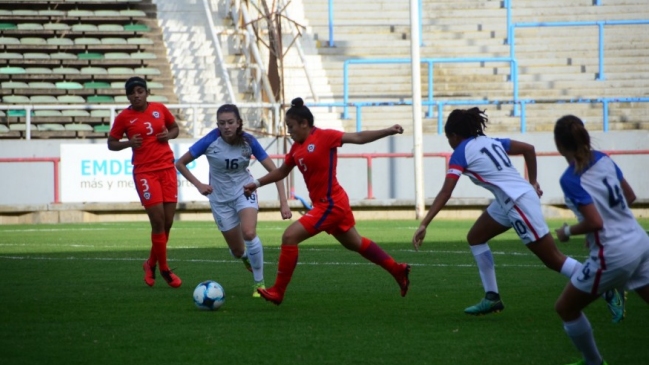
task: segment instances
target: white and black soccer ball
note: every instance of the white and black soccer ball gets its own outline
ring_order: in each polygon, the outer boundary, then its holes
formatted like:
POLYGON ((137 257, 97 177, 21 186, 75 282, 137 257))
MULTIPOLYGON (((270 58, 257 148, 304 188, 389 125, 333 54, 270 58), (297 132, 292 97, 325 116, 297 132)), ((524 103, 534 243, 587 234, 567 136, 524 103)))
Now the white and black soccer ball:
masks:
POLYGON ((197 307, 204 310, 216 310, 224 304, 225 300, 225 292, 222 286, 218 283, 212 280, 207 280, 197 285, 193 293, 194 302, 197 307))

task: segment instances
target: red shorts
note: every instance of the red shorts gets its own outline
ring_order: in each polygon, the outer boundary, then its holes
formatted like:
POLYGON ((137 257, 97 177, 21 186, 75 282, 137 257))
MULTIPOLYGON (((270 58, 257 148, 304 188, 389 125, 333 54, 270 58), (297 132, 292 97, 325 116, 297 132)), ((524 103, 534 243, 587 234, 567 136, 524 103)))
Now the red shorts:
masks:
POLYGON ((334 235, 344 233, 355 226, 355 220, 351 208, 347 202, 339 202, 336 204, 323 203, 314 205, 313 209, 309 211, 298 220, 310 234, 314 235, 323 231, 329 234, 334 235))
POLYGON ((177 173, 175 167, 165 169, 133 174, 135 186, 143 206, 147 207, 163 203, 173 203, 177 202, 178 187, 177 184, 177 173))

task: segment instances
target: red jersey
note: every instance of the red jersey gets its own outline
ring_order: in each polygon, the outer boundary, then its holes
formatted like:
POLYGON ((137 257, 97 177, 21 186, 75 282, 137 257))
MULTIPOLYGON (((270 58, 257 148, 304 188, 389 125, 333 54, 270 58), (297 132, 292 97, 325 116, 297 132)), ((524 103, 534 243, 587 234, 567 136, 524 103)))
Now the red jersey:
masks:
POLYGON ((284 163, 292 167, 296 165, 303 175, 310 198, 313 204, 338 202, 342 200, 347 201, 347 194, 339 184, 336 177, 337 159, 337 148, 342 145, 342 137, 344 132, 333 130, 321 129, 314 127, 305 141, 301 143, 295 142, 286 156, 284 163))
POLYGON ((137 173, 158 170, 168 168, 174 166, 174 156, 168 142, 159 142, 156 137, 157 134, 162 132, 169 127, 175 122, 175 118, 163 104, 154 102, 149 102, 145 111, 142 112, 134 110, 130 107, 120 112, 116 117, 110 132, 110 136, 118 140, 122 138, 125 134, 129 139, 135 135, 139 134, 142 139, 142 143, 140 147, 133 150, 132 164, 134 165, 133 173, 137 173))

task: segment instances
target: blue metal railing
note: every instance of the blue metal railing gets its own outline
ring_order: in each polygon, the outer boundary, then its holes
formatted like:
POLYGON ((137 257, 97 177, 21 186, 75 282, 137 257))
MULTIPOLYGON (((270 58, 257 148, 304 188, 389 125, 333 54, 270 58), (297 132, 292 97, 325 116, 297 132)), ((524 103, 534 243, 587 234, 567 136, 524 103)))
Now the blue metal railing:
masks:
MULTIPOLYGON (((572 99, 564 100, 548 101, 531 99, 507 100, 485 100, 481 99, 473 100, 437 100, 432 102, 426 101, 422 101, 422 106, 436 107, 437 111, 437 133, 441 135, 443 131, 444 122, 443 117, 443 110, 444 106, 456 106, 469 105, 473 106, 486 105, 512 105, 520 107, 520 114, 516 116, 520 117, 520 133, 526 133, 527 126, 526 115, 527 105, 534 104, 566 104, 570 103, 581 104, 602 104, 602 117, 603 123, 602 128, 606 133, 609 129, 609 104, 614 103, 627 103, 634 102, 649 103, 649 97, 603 97, 605 98, 572 99)), ((349 102, 345 103, 341 102, 323 103, 306 103, 310 107, 341 107, 345 108, 352 107, 356 108, 356 132, 362 131, 362 108, 367 107, 394 106, 405 106, 412 105, 412 101, 388 102, 366 102, 349 102)))
MULTIPOLYGON (((422 58, 420 62, 428 64, 428 90, 427 101, 423 105, 428 105, 429 109, 427 115, 428 117, 432 117, 434 104, 433 87, 434 83, 433 74, 433 66, 437 63, 485 63, 489 62, 504 63, 509 63, 510 67, 510 79, 513 84, 513 100, 515 104, 518 100, 518 69, 517 62, 514 58, 498 57, 469 57, 465 58, 422 58)), ((349 91, 349 66, 353 64, 390 64, 411 63, 411 58, 390 58, 386 59, 351 59, 344 61, 343 68, 343 119, 348 119, 349 91)))
POLYGON ((604 69, 604 26, 629 25, 649 24, 649 20, 606 20, 604 21, 588 21, 566 22, 529 22, 515 23, 510 25, 511 30, 509 31, 510 55, 511 58, 515 58, 515 28, 549 27, 572 27, 593 26, 597 26, 599 30, 598 45, 598 55, 599 67, 597 76, 597 80, 605 80, 604 69))

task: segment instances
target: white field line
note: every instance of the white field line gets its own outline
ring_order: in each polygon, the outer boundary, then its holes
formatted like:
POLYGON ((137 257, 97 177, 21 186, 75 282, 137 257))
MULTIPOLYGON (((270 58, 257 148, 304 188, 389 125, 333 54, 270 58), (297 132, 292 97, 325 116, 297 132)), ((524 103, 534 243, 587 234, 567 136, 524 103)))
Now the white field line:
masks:
MULTIPOLYGON (((79 228, 75 227, 55 228, 37 228, 15 229, 0 229, 0 232, 9 232, 13 233, 28 232, 54 232, 77 231, 97 231, 118 230, 120 226, 113 226, 111 227, 107 227, 79 228)), ((257 227, 257 231, 276 231, 283 230, 287 227, 257 227)), ((199 228, 193 227, 173 227, 171 232, 178 230, 198 230, 213 229, 203 227, 199 228)), ((392 227, 391 230, 408 230, 414 232, 418 227, 412 226, 414 227, 392 227)), ((129 227, 129 230, 142 231, 148 231, 151 229, 147 227, 129 227)), ((364 227, 363 230, 374 230, 370 227, 364 227)), ((217 231, 216 225, 212 228, 217 231)), ((375 228, 378 229, 385 229, 383 228, 375 228)))
MULTIPOLYGON (((7 260, 32 260, 36 261, 40 260, 53 261, 139 261, 144 260, 140 257, 136 258, 100 258, 75 257, 73 256, 56 258, 40 256, 18 256, 0 255, 0 259, 7 260)), ((357 266, 374 265, 373 263, 367 262, 312 262, 300 261, 297 265, 328 266, 357 266)), ((190 259, 186 260, 168 260, 169 262, 177 263, 181 262, 194 263, 235 264, 240 265, 240 261, 236 260, 219 260, 197 259, 190 259)), ((417 267, 474 267, 477 265, 471 264, 435 264, 409 263, 410 266, 417 267)), ((497 264, 496 267, 511 267, 534 268, 545 267, 542 265, 534 265, 522 264, 518 265, 504 264, 497 264)), ((265 261, 265 264, 276 264, 275 262, 271 263, 265 261)))

